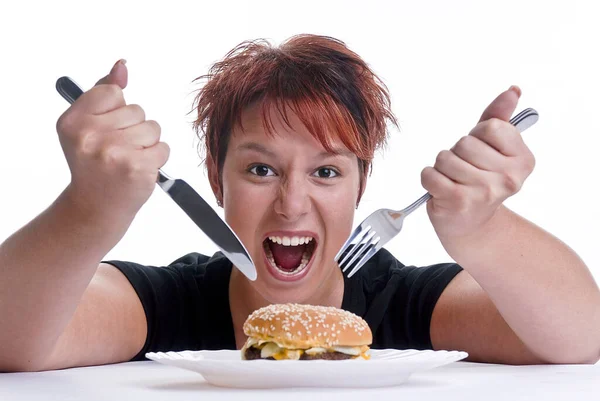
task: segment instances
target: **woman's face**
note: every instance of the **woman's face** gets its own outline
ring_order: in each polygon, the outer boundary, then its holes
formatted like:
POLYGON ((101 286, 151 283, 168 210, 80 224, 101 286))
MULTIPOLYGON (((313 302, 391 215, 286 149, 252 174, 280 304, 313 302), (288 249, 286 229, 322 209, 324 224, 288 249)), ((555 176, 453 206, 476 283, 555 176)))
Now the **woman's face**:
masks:
POLYGON ((222 173, 224 218, 240 238, 250 253, 256 265, 258 277, 251 285, 261 296, 271 303, 304 302, 325 293, 340 275, 339 267, 333 259, 351 231, 354 212, 360 189, 359 169, 356 156, 345 148, 339 140, 333 144, 340 154, 328 153, 318 141, 312 137, 293 112, 288 113, 290 126, 286 125, 275 110, 271 114, 274 136, 269 136, 263 124, 259 108, 255 106, 247 109, 242 116, 243 133, 239 128, 234 130, 230 139, 222 173))

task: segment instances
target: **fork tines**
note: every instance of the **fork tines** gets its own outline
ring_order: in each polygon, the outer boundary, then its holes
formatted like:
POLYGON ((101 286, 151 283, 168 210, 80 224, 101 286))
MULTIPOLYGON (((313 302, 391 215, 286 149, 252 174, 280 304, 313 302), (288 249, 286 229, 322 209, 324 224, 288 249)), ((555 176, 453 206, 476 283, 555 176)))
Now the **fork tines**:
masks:
POLYGON ((376 252, 376 244, 380 241, 380 237, 376 236, 376 232, 372 230, 370 225, 363 228, 359 226, 335 258, 342 270, 342 272, 346 272, 350 267, 354 266, 348 275, 348 278, 352 277, 362 266, 364 262, 373 256, 376 252), (352 242, 357 242, 357 244, 352 244, 352 242))

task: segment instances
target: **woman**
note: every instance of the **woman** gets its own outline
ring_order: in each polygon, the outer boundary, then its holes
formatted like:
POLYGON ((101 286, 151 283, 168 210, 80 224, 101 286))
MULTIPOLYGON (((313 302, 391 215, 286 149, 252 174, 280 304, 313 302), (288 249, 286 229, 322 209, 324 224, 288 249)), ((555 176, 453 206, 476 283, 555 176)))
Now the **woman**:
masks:
POLYGON ((0 246, 0 371, 39 370, 137 360, 150 350, 241 348, 245 339, 241 326, 251 311, 270 303, 295 302, 339 306, 365 317, 374 332, 374 347, 457 349, 469 351, 470 360, 505 363, 592 363, 599 357, 600 293, 585 264, 566 245, 505 208, 501 202, 518 191, 533 168, 534 158, 509 120, 521 93, 515 86, 499 95, 484 111, 480 122, 450 150, 439 153, 434 166, 423 169, 422 184, 433 196, 426 208, 440 241, 455 262, 419 268, 404 266, 383 249, 351 279, 344 278, 333 258, 351 231, 354 212, 364 190, 374 152, 386 139, 386 122, 395 123, 386 89, 365 63, 340 41, 303 34, 274 49, 264 42, 243 43, 212 68, 197 98, 197 129, 205 141, 210 183, 226 219, 244 243, 256 264, 259 279, 249 282, 221 255, 187 254, 167 267, 149 267, 121 261, 99 262, 120 239, 154 188, 157 171, 168 159, 168 147, 160 141, 160 126, 146 119, 142 107, 125 104, 122 89, 127 85, 127 70, 122 60, 92 89, 84 94, 59 118, 57 129, 72 175, 71 183, 48 209, 0 246))

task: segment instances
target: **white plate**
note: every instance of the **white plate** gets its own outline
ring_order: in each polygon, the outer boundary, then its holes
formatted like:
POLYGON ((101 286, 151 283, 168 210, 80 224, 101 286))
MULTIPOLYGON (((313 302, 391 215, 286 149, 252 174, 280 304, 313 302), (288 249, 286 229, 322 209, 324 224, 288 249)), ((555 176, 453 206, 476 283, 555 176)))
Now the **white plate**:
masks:
POLYGON ((211 351, 194 351, 146 353, 146 357, 157 362, 193 371, 201 374, 207 382, 217 386, 241 388, 321 387, 381 387, 398 385, 406 381, 412 373, 448 364, 466 358, 469 354, 460 351, 406 350, 384 349, 386 350, 371 350, 371 360, 343 360, 339 361, 311 360, 294 361, 288 360, 275 361, 271 360, 242 360, 240 351, 225 350, 211 351))

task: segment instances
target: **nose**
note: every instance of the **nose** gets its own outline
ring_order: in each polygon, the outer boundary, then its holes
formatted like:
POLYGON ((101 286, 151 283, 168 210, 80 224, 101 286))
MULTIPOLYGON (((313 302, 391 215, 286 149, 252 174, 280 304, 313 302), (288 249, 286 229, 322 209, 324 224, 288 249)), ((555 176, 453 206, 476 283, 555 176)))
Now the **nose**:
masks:
POLYGON ((290 177, 287 179, 282 181, 279 191, 277 199, 275 203, 275 212, 288 221, 295 221, 304 215, 310 212, 311 208, 311 204, 308 185, 304 177, 296 176, 298 177, 290 177))

